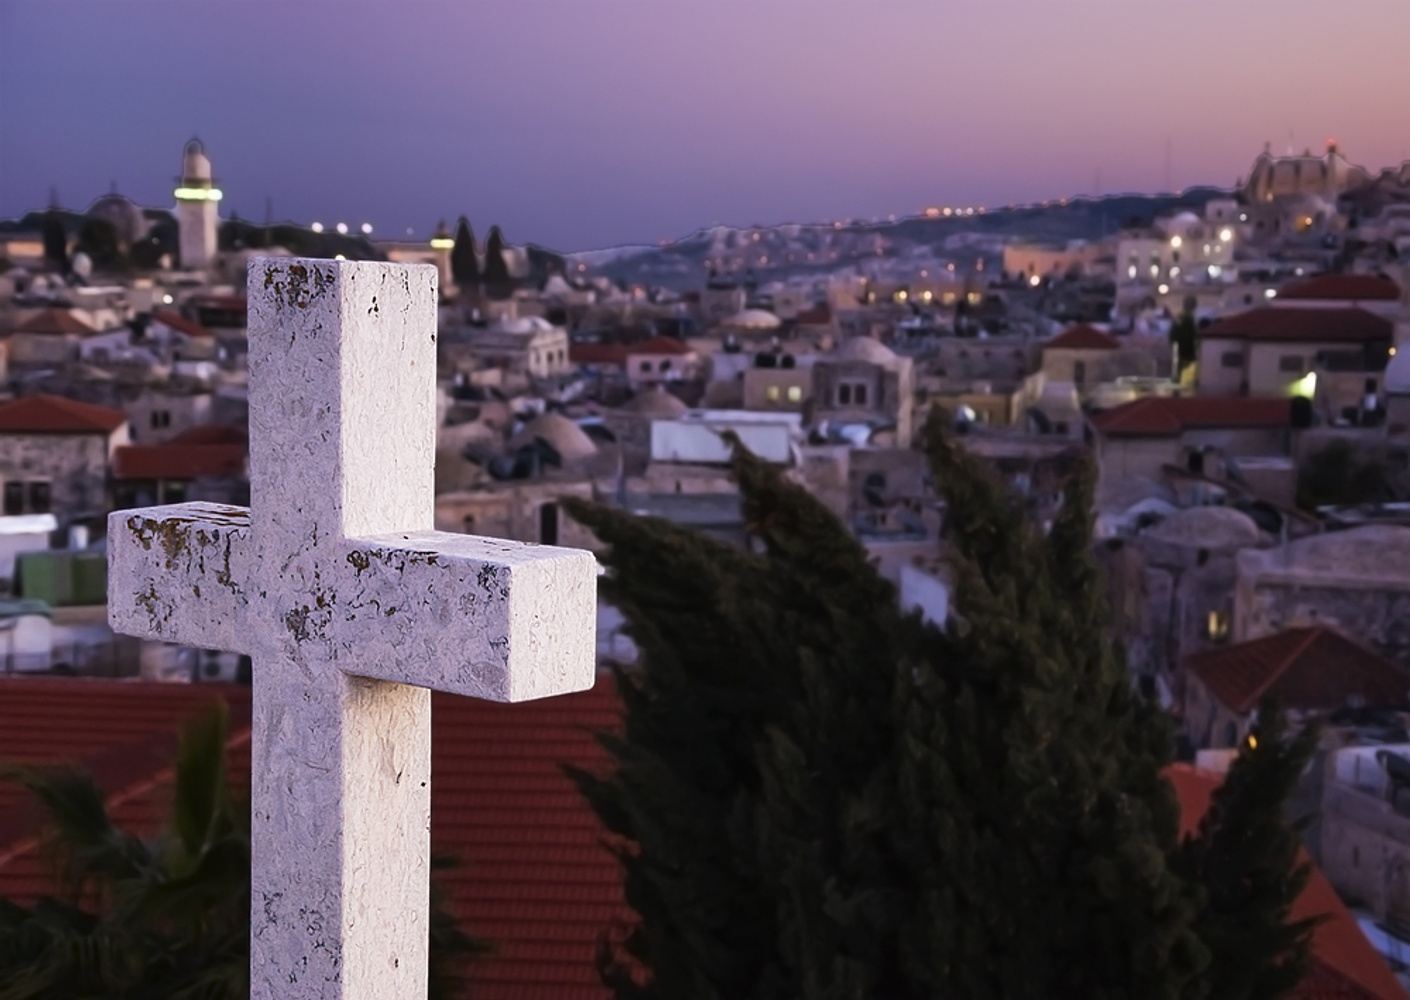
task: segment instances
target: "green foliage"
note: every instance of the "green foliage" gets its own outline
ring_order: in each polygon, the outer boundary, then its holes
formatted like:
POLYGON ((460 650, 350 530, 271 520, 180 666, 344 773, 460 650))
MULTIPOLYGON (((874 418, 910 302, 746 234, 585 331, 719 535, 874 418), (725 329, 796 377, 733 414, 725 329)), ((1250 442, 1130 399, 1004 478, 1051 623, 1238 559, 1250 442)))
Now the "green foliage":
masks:
POLYGON ((86 216, 78 232, 75 250, 86 254, 92 261, 95 268, 100 271, 120 271, 126 269, 126 260, 119 242, 116 230, 112 223, 105 219, 86 216))
POLYGON ((1290 737, 1284 716, 1270 704, 1263 705, 1258 721, 1214 797, 1196 836, 1185 843, 1180 865, 1190 878, 1208 887, 1200 928, 1213 957, 1206 978, 1211 1000, 1269 1000, 1286 995, 1301 979, 1306 970, 1308 944, 1317 919, 1290 920, 1292 905, 1308 880, 1309 866, 1299 858, 1301 823, 1290 824, 1284 820, 1284 808, 1317 746, 1317 732, 1309 727, 1290 737))
POLYGON ((61 218, 54 212, 44 214, 42 232, 45 261, 61 272, 67 272, 69 265, 67 246, 67 231, 61 218))
POLYGON ((1301 464, 1298 471, 1297 498, 1299 506, 1310 509, 1326 505, 1357 504, 1383 502, 1395 499, 1395 490, 1382 463, 1362 457, 1351 444, 1343 440, 1335 440, 1308 456, 1301 464))
POLYGON ((1192 310, 1187 307, 1173 323, 1170 332, 1170 341, 1176 347, 1178 370, 1182 371, 1196 360, 1198 335, 1195 317, 1192 310))
MULTIPOLYGON (((229 723, 223 703, 185 728, 177 758, 174 795, 166 832, 147 842, 113 824, 101 794, 90 778, 73 770, 11 767, 3 773, 32 791, 49 819, 46 846, 60 876, 63 893, 26 907, 0 899, 0 1000, 48 1000, 59 996, 76 1000, 243 1000, 248 994, 250 863, 248 811, 230 800, 225 759, 229 723)), ((484 947, 458 929, 433 885, 430 998, 440 1000, 453 996, 460 963, 484 947)))
POLYGON ((496 225, 490 228, 485 247, 485 258, 483 270, 483 281, 487 295, 496 299, 508 298, 513 292, 514 283, 510 275, 504 255, 505 245, 500 228, 496 225))
MULTIPOLYGON (((572 500, 569 511, 607 544, 605 595, 626 615, 643 658, 640 669, 617 672, 625 708, 623 733, 602 735, 614 765, 604 776, 573 772, 578 785, 619 844, 628 900, 642 919, 599 957, 603 979, 622 1000, 782 1000, 786 998, 1196 998, 1210 995, 1211 948, 1200 920, 1208 887, 1181 867, 1177 802, 1162 772, 1172 757, 1169 719, 1137 698, 1110 639, 1090 542, 1091 469, 1073 480, 1051 530, 1041 530, 977 461, 948 436, 938 415, 927 428, 927 446, 935 482, 946 503, 948 548, 954 579, 952 625, 943 632, 899 611, 895 594, 850 533, 815 498, 734 443, 733 465, 753 546, 738 550, 664 522, 572 500)), ((1219 869, 1219 878, 1241 879, 1251 853, 1219 869)), ((1231 913, 1240 910, 1238 892, 1223 892, 1231 913)), ((1266 874, 1276 882, 1279 855, 1271 854, 1266 874)))
POLYGON ((479 285, 481 278, 474 234, 467 218, 463 215, 458 219, 450 261, 453 279, 457 285, 463 288, 469 288, 479 285))

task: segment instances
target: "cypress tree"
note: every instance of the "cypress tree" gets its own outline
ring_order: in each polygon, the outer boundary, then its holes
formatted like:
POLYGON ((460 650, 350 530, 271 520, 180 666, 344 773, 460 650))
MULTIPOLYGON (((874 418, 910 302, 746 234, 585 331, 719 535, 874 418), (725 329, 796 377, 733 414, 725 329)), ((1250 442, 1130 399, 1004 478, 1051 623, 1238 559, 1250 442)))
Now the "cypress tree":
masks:
POLYGON ((505 244, 500 228, 496 225, 491 227, 487 238, 483 271, 483 279, 487 294, 493 298, 507 298, 513 292, 513 283, 504 256, 505 244))
POLYGON ((1310 938, 1317 919, 1290 920, 1293 903, 1308 881, 1309 867, 1300 857, 1300 822, 1290 823, 1284 817, 1285 806, 1317 745, 1317 731, 1309 727, 1289 736, 1285 718, 1275 706, 1266 703, 1224 781, 1216 791, 1195 835, 1184 844, 1181 860, 1187 876, 1208 889, 1200 924, 1212 956, 1206 979, 1209 1000, 1270 1000, 1283 996, 1300 981, 1306 970, 1310 938))
POLYGON ((471 289, 478 285, 481 279, 473 230, 466 216, 462 215, 458 219, 450 261, 453 280, 461 289, 471 289))
POLYGON ((61 272, 67 272, 69 265, 67 246, 67 232, 60 217, 50 210, 44 217, 42 235, 45 260, 61 272))
MULTIPOLYGON (((607 774, 574 776, 617 843, 629 901, 641 918, 619 946, 601 950, 602 977, 622 1000, 889 998, 1204 997, 1218 935, 1205 933, 1208 892, 1177 841, 1178 806, 1161 770, 1171 762, 1170 724, 1136 696, 1112 641, 1090 549, 1091 470, 1084 467, 1070 485, 1050 531, 1040 527, 981 465, 947 436, 938 415, 926 429, 933 478, 946 506, 946 541, 954 581, 952 623, 943 631, 899 612, 895 593, 845 527, 816 499, 735 444, 732 464, 752 545, 739 550, 656 520, 574 501, 570 512, 608 544, 605 595, 625 613, 641 652, 641 667, 617 672, 625 710, 623 733, 601 737, 615 761, 607 774)), ((1236 878, 1258 859, 1250 851, 1231 858, 1222 877, 1236 878)), ((1285 872, 1275 853, 1265 872, 1271 885, 1285 872)), ((1275 821, 1262 834, 1283 836, 1275 821)))

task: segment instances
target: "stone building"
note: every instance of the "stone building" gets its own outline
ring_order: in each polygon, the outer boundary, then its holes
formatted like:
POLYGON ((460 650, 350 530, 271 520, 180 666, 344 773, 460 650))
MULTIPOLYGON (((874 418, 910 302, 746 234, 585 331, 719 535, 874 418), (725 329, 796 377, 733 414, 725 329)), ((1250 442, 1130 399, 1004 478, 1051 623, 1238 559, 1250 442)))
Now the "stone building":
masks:
POLYGON ((1247 550, 1239 554, 1234 602, 1233 639, 1240 641, 1270 635, 1291 627, 1324 625, 1353 636, 1402 665, 1410 665, 1410 528, 1387 525, 1369 525, 1348 530, 1314 535, 1265 550, 1247 550))
POLYGON ((913 436, 915 378, 911 359, 898 355, 875 339, 855 336, 846 340, 830 353, 818 357, 812 368, 815 424, 824 422, 839 429, 852 425, 867 428, 873 433, 880 432, 890 439, 887 443, 902 448, 909 447, 913 436))
POLYGON ((61 528, 79 522, 102 528, 110 507, 107 484, 109 464, 115 450, 129 442, 127 417, 120 411, 53 396, 40 395, 22 398, 0 405, 0 481, 2 485, 4 514, 54 513, 61 528))

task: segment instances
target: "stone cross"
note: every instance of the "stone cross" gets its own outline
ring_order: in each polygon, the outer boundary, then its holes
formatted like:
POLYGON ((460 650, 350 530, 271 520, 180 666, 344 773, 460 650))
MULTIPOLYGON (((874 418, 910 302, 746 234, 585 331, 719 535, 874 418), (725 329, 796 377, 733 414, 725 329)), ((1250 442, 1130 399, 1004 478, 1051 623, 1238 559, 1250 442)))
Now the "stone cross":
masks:
POLYGON ((116 512, 109 516, 109 619, 114 630, 152 639, 247 653, 253 658, 251 996, 260 1000, 416 1000, 427 992, 431 688, 508 703, 586 689, 594 680, 596 563, 587 552, 433 531, 436 404, 437 271, 432 266, 257 257, 248 266, 251 508, 192 503, 116 512))

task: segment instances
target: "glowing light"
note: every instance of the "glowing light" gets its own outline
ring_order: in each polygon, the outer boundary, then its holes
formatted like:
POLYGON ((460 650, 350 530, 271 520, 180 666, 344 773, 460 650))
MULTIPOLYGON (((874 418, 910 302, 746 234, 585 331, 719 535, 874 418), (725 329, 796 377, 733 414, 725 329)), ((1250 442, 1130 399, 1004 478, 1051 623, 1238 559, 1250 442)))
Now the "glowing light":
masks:
POLYGON ((341 254, 336 254, 334 259, 338 261, 342 261, 346 260, 345 255, 341 254))
POLYGON ((177 200, 188 201, 207 201, 218 202, 223 198, 222 190, 213 187, 209 188, 189 187, 182 186, 175 189, 174 193, 177 200))
POLYGON ((1041 284, 1041 279, 1039 275, 1035 274, 1030 276, 1029 281, 1030 286, 1036 288, 1041 284))
POLYGON ((1157 292, 1161 295, 1165 295, 1169 293, 1170 289, 1169 284, 1161 283, 1157 288, 1157 292))
POLYGON ((947 206, 942 209, 942 213, 944 217, 948 217, 952 216, 953 212, 953 208, 947 206))
POLYGON ((1240 222, 1248 222, 1248 217, 1247 213, 1241 213, 1239 219, 1240 217, 1240 222))
POLYGON ((1226 227, 1220 230, 1219 237, 1220 241, 1226 243, 1231 242, 1234 235, 1231 228, 1226 227))
MULTIPOLYGON (((173 304, 174 300, 173 296, 170 294, 164 294, 162 297, 162 302, 167 305, 173 304)), ((1395 350, 1392 347, 1392 356, 1395 350)))
POLYGON ((1317 372, 1308 372, 1307 374, 1291 383, 1290 390, 1291 395, 1310 399, 1315 398, 1317 382, 1317 372))
POLYGON ((1175 265, 1170 268, 1169 276, 1173 279, 1179 276, 1181 270, 1178 265, 1175 265))
POLYGON ((1252 733, 1250 733, 1247 738, 1247 744, 1250 750, 1258 748, 1258 738, 1252 733))
POLYGON ((322 223, 317 221, 313 221, 310 226, 311 231, 315 233, 321 233, 324 231, 324 227, 322 223))
POLYGON ((370 235, 373 231, 373 226, 369 223, 365 222, 360 225, 360 231, 365 235, 370 235))
POLYGON ((1128 278, 1134 280, 1137 275, 1137 266, 1133 264, 1128 266, 1128 278))
POLYGON ((908 301, 909 295, 906 289, 901 289, 896 292, 895 295, 896 300, 900 302, 908 301))
POLYGON ((924 209, 924 216, 927 218, 935 218, 940 217, 941 213, 940 209, 936 207, 928 207, 924 209))
POLYGON ((1179 249, 1183 243, 1183 238, 1179 235, 1175 235, 1170 238, 1170 246, 1174 249, 1179 249))
POLYGON ((1388 349, 1388 357, 1395 357, 1398 352, 1398 347, 1393 346, 1388 349))
POLYGON ((336 231, 341 235, 346 235, 348 231, 348 227, 346 223, 340 221, 336 226, 336 231))
MULTIPOLYGON (((933 300, 933 292, 927 289, 922 292, 922 298, 924 302, 929 303, 933 300)), ((1392 357, 1394 353, 1394 348, 1392 348, 1392 357)))
POLYGON ((430 245, 433 249, 440 250, 449 250, 454 248, 454 240, 449 237, 433 237, 430 241, 430 245))
POLYGON ((1276 297, 1277 293, 1276 289, 1270 288, 1265 290, 1264 294, 1266 299, 1272 299, 1276 297))
POLYGON ((1222 273, 1222 266, 1215 264, 1208 265, 1208 273, 1211 278, 1219 278, 1222 273))

